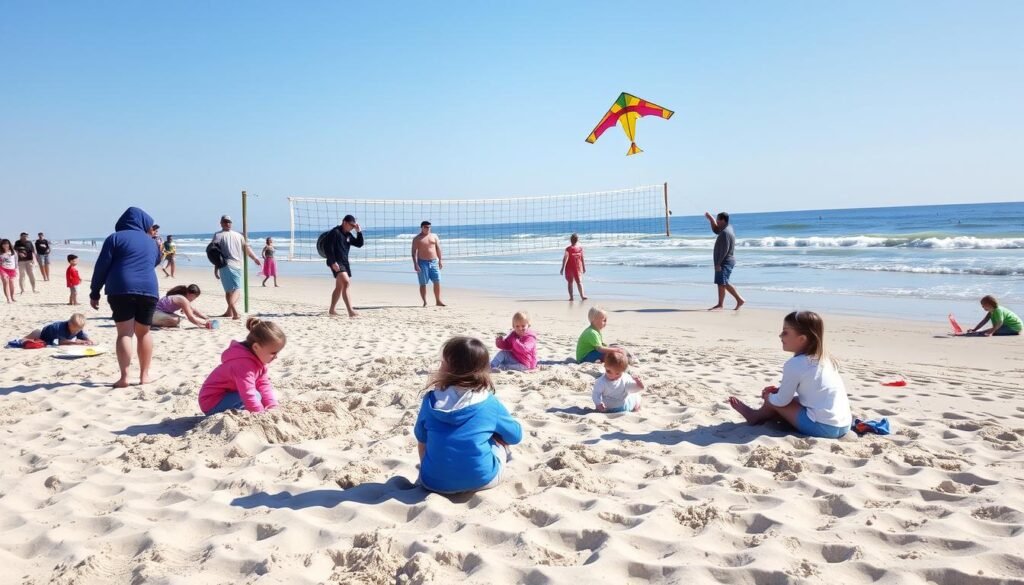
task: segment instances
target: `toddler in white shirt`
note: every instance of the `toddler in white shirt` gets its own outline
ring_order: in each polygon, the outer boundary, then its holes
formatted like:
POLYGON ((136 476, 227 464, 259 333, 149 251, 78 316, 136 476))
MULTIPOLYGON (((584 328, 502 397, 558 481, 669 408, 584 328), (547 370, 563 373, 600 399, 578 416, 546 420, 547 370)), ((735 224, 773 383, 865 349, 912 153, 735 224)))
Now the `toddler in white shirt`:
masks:
POLYGON ((605 373, 595 383, 592 396, 597 411, 611 413, 640 411, 641 406, 641 397, 638 393, 644 389, 643 382, 637 377, 632 376, 627 372, 629 360, 625 352, 612 352, 605 354, 604 363, 605 373))

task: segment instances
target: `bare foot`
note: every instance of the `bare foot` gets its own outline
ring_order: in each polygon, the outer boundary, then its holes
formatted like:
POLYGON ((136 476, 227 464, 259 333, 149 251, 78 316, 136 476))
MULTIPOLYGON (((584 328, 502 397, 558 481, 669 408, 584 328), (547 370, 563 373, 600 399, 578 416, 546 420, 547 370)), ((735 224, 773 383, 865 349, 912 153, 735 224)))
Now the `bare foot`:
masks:
POLYGON ((744 417, 748 424, 753 425, 761 424, 757 417, 756 412, 736 397, 730 397, 728 401, 730 406, 744 417))
POLYGON ((348 314, 350 318, 355 318, 359 316, 359 314, 355 311, 349 311, 348 314))
POLYGON ((334 309, 330 309, 329 311, 329 315, 332 316, 339 316, 338 312, 334 309))
POLYGON ((712 311, 721 310, 723 309, 723 305, 719 304, 709 308, 708 311, 712 311))
POLYGON ((739 300, 738 300, 737 304, 734 310, 739 310, 745 303, 745 301, 741 299, 739 300))
POLYGON ((219 317, 225 318, 230 317, 232 316, 230 312, 231 311, 227 311, 223 314, 219 315, 219 317))
POLYGON ((140 377, 140 385, 144 385, 152 382, 153 380, 152 375, 151 377, 148 373, 146 374, 142 374, 140 377))
POLYGON ((424 300, 422 305, 424 308, 427 307, 427 302, 424 300))
POLYGON ((569 299, 570 302, 573 302, 575 300, 574 297, 570 296, 569 299))
POLYGON ((436 306, 440 306, 443 307, 447 305, 438 300, 437 302, 436 300, 436 306))
POLYGON ((113 384, 113 388, 126 388, 129 386, 128 382, 126 378, 121 378, 113 384))
POLYGON ((581 296, 581 300, 586 300, 589 298, 585 296, 581 296))
POLYGON ((233 320, 240 320, 240 315, 237 315, 232 317, 233 320))

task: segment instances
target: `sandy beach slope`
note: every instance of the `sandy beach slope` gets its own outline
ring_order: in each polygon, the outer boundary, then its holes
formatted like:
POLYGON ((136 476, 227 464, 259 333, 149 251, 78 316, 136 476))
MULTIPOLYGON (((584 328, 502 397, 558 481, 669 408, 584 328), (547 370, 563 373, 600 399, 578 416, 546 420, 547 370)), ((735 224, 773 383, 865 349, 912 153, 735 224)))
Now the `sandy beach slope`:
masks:
MULTIPOLYGON (((282 288, 253 288, 252 312, 282 324, 290 341, 270 372, 284 407, 266 414, 199 417, 196 393, 230 339, 244 337, 242 324, 229 322, 214 330, 158 330, 153 384, 113 391, 117 368, 113 354, 71 361, 47 350, 3 350, 0 371, 0 559, 3 583, 53 584, 476 583, 655 583, 981 585, 1024 582, 1024 341, 1017 339, 951 339, 943 325, 825 315, 830 349, 841 365, 856 417, 888 417, 896 434, 833 441, 802 438, 772 427, 747 428, 725 402, 730 392, 752 401, 763 386, 776 381, 786 358, 776 338, 783 313, 756 309, 719 313, 610 300, 606 340, 627 345, 641 360, 634 369, 648 384, 643 412, 629 415, 592 414, 589 392, 599 368, 567 364, 590 305, 557 300, 524 302, 464 291, 447 291, 448 308, 420 308, 413 277, 405 288, 361 282, 357 265, 354 295, 361 319, 325 317, 330 278, 282 279, 282 288), (440 344, 452 334, 475 334, 490 345, 518 308, 531 311, 542 364, 536 372, 496 375, 498 395, 523 424, 525 439, 515 450, 508 481, 492 491, 455 499, 427 493, 412 485, 417 476, 413 426, 428 371, 437 366, 440 344), (879 385, 900 375, 909 381, 903 389, 879 385)), ((4 341, 69 314, 62 277, 10 305, 0 305, 0 330, 4 341)), ((198 282, 205 292, 196 304, 209 314, 223 311, 223 296, 209 271, 180 271, 177 282, 198 282)), ((115 333, 105 304, 99 313, 84 307, 93 337, 110 346, 115 333)), ((559 300, 563 285, 555 279, 552 298, 559 300)))

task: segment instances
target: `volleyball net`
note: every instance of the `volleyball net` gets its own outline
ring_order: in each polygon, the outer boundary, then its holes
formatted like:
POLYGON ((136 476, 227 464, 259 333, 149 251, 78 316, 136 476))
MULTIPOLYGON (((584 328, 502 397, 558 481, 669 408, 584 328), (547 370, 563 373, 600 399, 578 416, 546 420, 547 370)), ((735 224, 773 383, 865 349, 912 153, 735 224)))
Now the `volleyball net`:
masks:
POLYGON ((323 261, 316 248, 317 237, 340 223, 345 215, 355 215, 366 241, 362 248, 351 248, 351 261, 389 261, 406 260, 410 257, 412 240, 419 233, 421 221, 431 221, 433 233, 440 237, 444 259, 528 254, 535 250, 561 249, 567 246, 570 234, 577 233, 584 244, 669 235, 668 187, 667 183, 619 190, 559 195, 491 199, 433 200, 338 199, 311 197, 289 197, 291 227, 289 261, 323 261))

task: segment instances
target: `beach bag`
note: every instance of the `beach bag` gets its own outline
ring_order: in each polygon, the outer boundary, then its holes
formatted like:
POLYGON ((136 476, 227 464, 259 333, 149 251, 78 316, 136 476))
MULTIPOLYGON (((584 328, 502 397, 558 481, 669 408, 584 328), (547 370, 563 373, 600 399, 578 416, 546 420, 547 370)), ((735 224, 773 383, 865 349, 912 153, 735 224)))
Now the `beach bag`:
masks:
POLYGON ((316 245, 317 252, 321 258, 327 259, 326 249, 326 245, 328 237, 332 230, 328 230, 320 234, 317 240, 316 245))
POLYGON ((224 268, 226 264, 223 253, 219 245, 215 242, 210 242, 206 249, 207 258, 216 269, 224 268))

